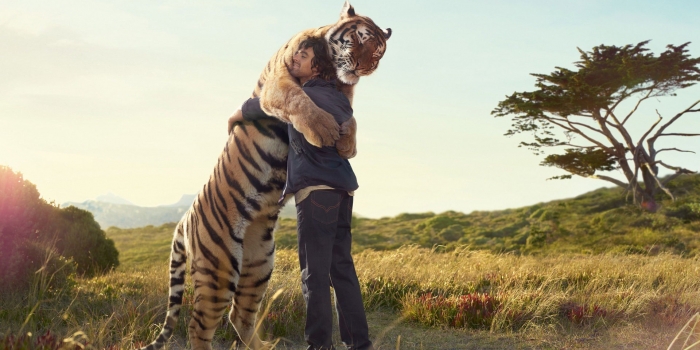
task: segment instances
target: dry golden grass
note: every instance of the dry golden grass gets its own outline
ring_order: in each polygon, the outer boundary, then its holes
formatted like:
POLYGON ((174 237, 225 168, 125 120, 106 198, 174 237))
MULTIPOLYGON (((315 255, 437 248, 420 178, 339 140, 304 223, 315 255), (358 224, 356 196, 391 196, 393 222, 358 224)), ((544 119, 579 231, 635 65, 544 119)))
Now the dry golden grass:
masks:
MULTIPOLYGON (((368 311, 371 331, 379 349, 395 349, 398 341, 401 349, 498 349, 507 348, 536 349, 596 349, 617 348, 640 349, 686 349, 698 341, 698 317, 690 319, 700 308, 700 261, 671 255, 646 256, 638 255, 568 255, 545 257, 499 255, 463 248, 444 253, 416 247, 404 247, 393 251, 365 251, 356 255, 355 261, 368 311), (479 292, 497 296, 500 304, 489 327, 476 329, 455 329, 446 325, 431 327, 405 317, 406 299, 428 293, 450 297, 479 292), (581 319, 571 319, 566 305, 594 305, 605 310, 605 315, 583 314, 581 319)), ((158 331, 164 315, 167 296, 167 262, 162 265, 117 271, 101 277, 80 280, 72 290, 50 291, 40 300, 31 302, 26 296, 4 296, 0 302, 0 336, 29 331, 38 335, 48 329, 65 336, 82 330, 93 348, 133 348, 151 341, 158 331)), ((298 264, 295 250, 278 250, 277 265, 268 294, 283 289, 264 319, 262 328, 268 339, 279 340, 278 348, 303 348, 303 300, 300 293, 298 264)), ((227 348, 236 340, 229 325, 224 324, 216 335, 218 348, 227 348)), ((173 341, 173 348, 185 346, 187 315, 180 323, 173 341)))

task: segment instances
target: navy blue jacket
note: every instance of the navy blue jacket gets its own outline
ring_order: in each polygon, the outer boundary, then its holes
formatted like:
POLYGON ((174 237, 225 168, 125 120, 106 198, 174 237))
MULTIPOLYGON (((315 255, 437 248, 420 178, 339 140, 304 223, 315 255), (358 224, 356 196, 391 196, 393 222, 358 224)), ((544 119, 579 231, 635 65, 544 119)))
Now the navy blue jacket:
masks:
MULTIPOLYGON (((334 146, 316 147, 310 144, 301 133, 288 123, 288 131, 290 144, 287 163, 287 178, 283 195, 294 193, 308 186, 326 185, 338 190, 353 191, 358 188, 357 180, 348 160, 341 157, 334 146)), ((318 78, 314 78, 304 83, 303 90, 318 107, 333 115, 336 121, 341 124, 351 118, 353 113, 349 100, 336 87, 335 81, 328 81, 318 78)), ((245 102, 241 109, 244 119, 251 120, 268 117, 261 109, 259 98, 252 98, 245 102)))

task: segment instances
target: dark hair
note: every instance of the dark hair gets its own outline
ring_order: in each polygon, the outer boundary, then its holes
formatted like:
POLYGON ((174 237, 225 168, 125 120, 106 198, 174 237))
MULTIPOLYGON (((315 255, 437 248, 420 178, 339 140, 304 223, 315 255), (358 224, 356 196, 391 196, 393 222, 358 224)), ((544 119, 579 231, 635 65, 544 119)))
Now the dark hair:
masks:
POLYGON ((317 38, 311 37, 302 41, 299 46, 299 49, 306 49, 310 47, 313 48, 314 56, 311 62, 311 67, 317 69, 320 79, 329 80, 336 78, 336 71, 331 58, 328 52, 326 39, 322 38, 317 38))

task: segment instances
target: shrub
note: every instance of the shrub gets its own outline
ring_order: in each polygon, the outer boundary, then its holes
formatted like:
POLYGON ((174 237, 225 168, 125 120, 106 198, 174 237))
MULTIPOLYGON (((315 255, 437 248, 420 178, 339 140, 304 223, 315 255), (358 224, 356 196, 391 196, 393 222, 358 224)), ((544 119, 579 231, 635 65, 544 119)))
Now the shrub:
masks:
POLYGON ((446 297, 441 295, 435 296, 431 293, 427 293, 420 296, 412 295, 407 296, 402 302, 404 315, 409 319, 431 326, 448 326, 458 328, 465 328, 486 329, 490 328, 493 317, 498 307, 498 300, 487 293, 473 293, 452 297, 446 297))
POLYGON ((539 220, 541 216, 547 212, 547 210, 539 205, 536 205, 537 209, 529 216, 529 219, 534 220, 539 220))
POLYGON ((0 285, 5 290, 16 290, 30 286, 34 273, 44 262, 45 256, 62 255, 75 262, 79 272, 90 275, 108 270, 118 265, 118 254, 113 241, 109 240, 89 212, 75 208, 61 209, 41 199, 35 185, 24 179, 21 173, 16 173, 8 167, 0 166, 0 267, 0 280, 13 282, 0 285), (47 255, 48 250, 53 253, 47 255))
POLYGON ((459 225, 450 225, 450 226, 440 231, 441 232, 437 235, 442 239, 449 242, 453 242, 458 240, 464 235, 464 231, 463 226, 459 225))
POLYGON ((688 203, 681 204, 675 207, 669 208, 665 211, 667 216, 674 217, 682 220, 685 222, 689 222, 693 221, 700 220, 700 202, 690 202, 688 203))
POLYGON ((408 228, 400 228, 396 230, 396 234, 399 235, 411 236, 414 234, 413 230, 412 230, 408 228))
POLYGON ((435 214, 431 212, 428 212, 424 213, 402 213, 398 215, 393 219, 396 221, 409 221, 411 220, 428 218, 435 216, 435 214))
POLYGON ((570 321, 577 324, 589 324, 605 317, 609 314, 604 308, 598 305, 579 304, 570 302, 564 304, 560 307, 560 311, 563 316, 570 321))
POLYGON ((110 270, 119 266, 118 253, 112 240, 106 238, 105 232, 101 229, 90 212, 71 206, 67 208, 58 209, 55 227, 55 235, 57 239, 57 247, 61 254, 76 261, 79 272, 90 276, 110 270))
POLYGON ((439 215, 434 217, 433 217, 422 222, 416 226, 416 231, 431 230, 434 232, 438 232, 452 225, 460 223, 454 219, 450 217, 443 215, 439 215))
POLYGON ((544 246, 546 242, 546 239, 548 231, 538 225, 534 225, 529 228, 529 233, 526 239, 526 248, 539 248, 544 246))
POLYGON ((33 338, 32 333, 28 333, 17 336, 9 335, 0 340, 0 349, 15 349, 22 350, 26 349, 39 350, 56 350, 63 349, 64 342, 62 337, 53 334, 49 331, 47 331, 42 335, 33 338))
POLYGON ((70 288, 75 285, 76 271, 77 273, 76 264, 70 259, 68 259, 58 253, 55 248, 44 243, 29 242, 21 247, 20 250, 26 263, 23 267, 22 275, 31 276, 23 281, 19 281, 19 283, 27 283, 38 288, 41 293, 50 292, 70 288))

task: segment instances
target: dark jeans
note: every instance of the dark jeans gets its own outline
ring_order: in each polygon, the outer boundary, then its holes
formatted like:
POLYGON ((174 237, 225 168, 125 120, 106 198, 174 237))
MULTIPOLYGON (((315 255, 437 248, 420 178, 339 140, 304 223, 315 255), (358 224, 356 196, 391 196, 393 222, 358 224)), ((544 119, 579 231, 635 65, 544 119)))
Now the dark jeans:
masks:
POLYGON ((330 287, 334 288, 339 327, 342 342, 350 349, 371 349, 372 345, 369 339, 368 328, 359 285, 351 253, 351 219, 353 198, 343 191, 329 190, 315 190, 297 206, 299 258, 301 270, 302 290, 306 305, 305 339, 312 348, 321 349, 332 349, 332 315, 330 295, 330 287))

